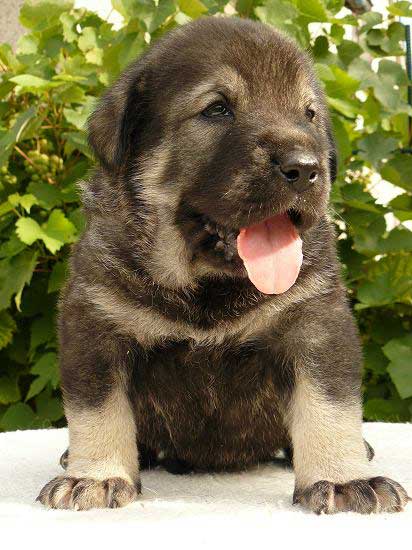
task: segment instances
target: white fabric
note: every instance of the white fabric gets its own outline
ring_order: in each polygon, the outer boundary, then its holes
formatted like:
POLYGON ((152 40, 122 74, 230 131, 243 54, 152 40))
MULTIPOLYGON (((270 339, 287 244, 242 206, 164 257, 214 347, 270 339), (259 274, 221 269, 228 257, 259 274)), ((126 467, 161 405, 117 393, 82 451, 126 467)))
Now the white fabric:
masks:
MULTIPOLYGON (((147 546, 148 550, 180 548, 204 548, 217 549, 248 548, 252 549, 288 547, 339 548, 351 544, 355 548, 384 548, 395 545, 410 548, 412 538, 412 501, 403 513, 366 516, 350 513, 327 516, 313 515, 292 504, 293 473, 279 465, 263 465, 245 473, 172 475, 162 470, 142 472, 143 492, 139 501, 120 509, 93 510, 85 512, 48 510, 34 500, 48 479, 63 473, 57 461, 67 446, 68 435, 66 429, 1 433, 0 438, 0 543, 3 548, 57 548, 77 546, 81 548, 103 548, 130 544, 137 549, 147 546), (3 545, 7 532, 12 536, 13 546, 3 545)), ((412 496, 412 424, 375 424, 364 424, 364 435, 376 451, 375 465, 379 473, 399 481, 412 496)))

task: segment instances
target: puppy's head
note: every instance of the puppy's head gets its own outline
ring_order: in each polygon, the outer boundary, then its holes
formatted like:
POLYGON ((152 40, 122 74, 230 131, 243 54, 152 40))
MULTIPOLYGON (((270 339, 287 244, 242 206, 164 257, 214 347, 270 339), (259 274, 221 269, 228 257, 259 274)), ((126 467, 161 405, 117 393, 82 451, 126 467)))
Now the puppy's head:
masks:
MULTIPOLYGON (((167 241, 178 257, 173 258, 173 265, 180 264, 182 279, 207 273, 246 277, 245 265, 239 256, 239 234, 251 228, 246 248, 266 231, 297 240, 325 214, 330 185, 336 171, 336 156, 324 97, 313 74, 310 59, 290 41, 267 26, 239 19, 206 18, 182 27, 159 41, 139 60, 126 71, 104 97, 90 121, 90 142, 104 169, 139 197, 136 207, 144 200, 158 220, 150 226, 155 242, 151 265, 158 274, 170 272, 170 258, 166 259, 167 241)), ((273 235, 262 236, 266 244, 273 240, 273 235)))

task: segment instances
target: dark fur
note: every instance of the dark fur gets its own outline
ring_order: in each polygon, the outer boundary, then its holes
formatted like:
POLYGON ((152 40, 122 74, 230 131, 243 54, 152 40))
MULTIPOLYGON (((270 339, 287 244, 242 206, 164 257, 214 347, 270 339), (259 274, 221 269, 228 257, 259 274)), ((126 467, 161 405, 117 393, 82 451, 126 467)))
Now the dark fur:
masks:
MULTIPOLYGON (((84 188, 84 206, 88 221, 87 230, 73 251, 70 280, 61 298, 59 327, 62 386, 66 405, 85 411, 101 407, 119 376, 125 383, 135 414, 138 442, 150 456, 162 455, 200 469, 236 469, 272 459, 280 448, 291 445, 285 418, 299 365, 309 356, 315 359, 316 368, 304 365, 329 400, 337 405, 360 400, 361 353, 356 328, 346 300, 336 256, 333 227, 327 216, 328 193, 336 170, 336 156, 325 99, 313 75, 309 58, 272 29, 247 20, 203 19, 167 35, 129 68, 105 95, 90 121, 90 142, 101 164, 84 188), (296 285, 283 295, 265 296, 252 286, 236 253, 229 262, 215 246, 219 238, 203 229, 209 219, 235 234, 239 228, 287 209, 293 214, 304 243, 304 263, 296 285), (297 196, 283 180, 276 163, 295 146, 310 152, 319 160, 319 176, 313 188, 297 196), (226 95, 236 117, 218 122, 203 119, 200 113, 210 102, 189 99, 192 89, 207 80, 226 95), (115 303, 112 318, 95 303, 92 290, 97 284, 115 303), (116 320, 123 308, 124 303, 141 315, 134 329, 116 320), (157 238, 166 216, 176 232, 160 242, 157 238), (239 74, 246 88, 241 90, 227 74, 239 74), (161 244, 164 248, 164 262, 152 259, 161 244), (157 156, 160 144, 168 153, 160 164, 157 156), (309 104, 317 113, 311 122, 305 110, 309 104), (184 253, 178 255, 174 247, 177 240, 184 253), (174 264, 177 277, 166 277, 174 264)), ((233 254, 233 236, 228 236, 223 248, 233 254)))

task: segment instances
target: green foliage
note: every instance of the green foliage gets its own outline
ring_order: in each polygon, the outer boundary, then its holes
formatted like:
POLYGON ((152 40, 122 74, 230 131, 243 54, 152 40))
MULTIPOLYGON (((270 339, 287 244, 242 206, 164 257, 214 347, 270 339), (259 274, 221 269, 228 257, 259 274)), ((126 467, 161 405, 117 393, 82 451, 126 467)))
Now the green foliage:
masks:
POLYGON ((410 2, 392 3, 387 19, 372 11, 359 16, 341 14, 343 0, 169 0, 113 0, 113 7, 124 17, 124 24, 118 31, 94 14, 82 9, 74 9, 71 0, 26 0, 19 19, 28 32, 20 39, 16 54, 7 44, 0 47, 0 430, 60 425, 64 422, 59 390, 55 328, 56 299, 67 273, 67 258, 71 244, 78 238, 83 226, 76 181, 85 176, 92 162, 83 127, 98 95, 111 83, 125 66, 167 30, 200 16, 230 14, 262 20, 293 36, 304 48, 312 52, 319 77, 326 91, 339 150, 340 170, 332 195, 340 253, 350 299, 358 319, 365 355, 364 388, 366 418, 399 421, 412 420, 412 232, 403 224, 412 220, 412 160, 408 132, 407 78, 403 67, 393 60, 404 55, 404 30, 396 17, 410 14, 410 2), (398 187, 401 194, 383 206, 375 198, 384 178, 398 187), (357 41, 350 40, 350 27, 356 31, 357 41), (396 219, 396 228, 386 221, 396 219))

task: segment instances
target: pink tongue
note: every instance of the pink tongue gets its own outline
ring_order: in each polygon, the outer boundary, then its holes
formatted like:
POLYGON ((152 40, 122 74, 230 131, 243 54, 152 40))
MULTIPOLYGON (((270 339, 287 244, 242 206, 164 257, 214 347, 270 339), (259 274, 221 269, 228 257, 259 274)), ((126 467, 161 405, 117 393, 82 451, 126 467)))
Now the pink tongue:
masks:
POLYGON ((241 229, 237 239, 238 254, 243 261, 250 280, 261 292, 268 294, 279 294, 288 290, 295 282, 298 276, 303 259, 302 252, 302 242, 292 222, 286 214, 279 214, 258 224, 241 229))

